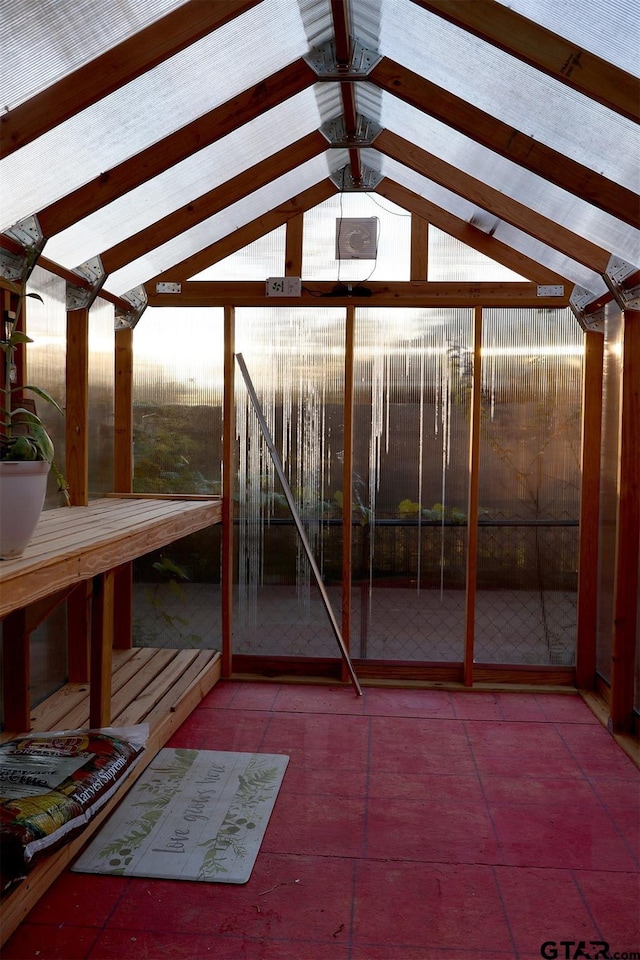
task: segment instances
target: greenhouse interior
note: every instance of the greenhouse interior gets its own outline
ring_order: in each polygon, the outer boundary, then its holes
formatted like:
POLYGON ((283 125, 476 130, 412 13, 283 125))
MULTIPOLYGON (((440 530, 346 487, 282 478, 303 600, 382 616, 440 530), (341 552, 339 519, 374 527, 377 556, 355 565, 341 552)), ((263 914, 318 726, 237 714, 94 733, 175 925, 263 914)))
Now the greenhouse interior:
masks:
POLYGON ((145 754, 95 819, 5 887, 0 902, 6 957, 220 957, 271 960, 481 960, 640 955, 637 903, 640 820, 640 368, 639 9, 635 0, 114 0, 1 0, 4 48, 0 126, 0 270, 3 410, 0 437, 1 752, 20 735, 147 725, 145 754), (74 874, 73 860, 164 747, 286 753, 290 764, 250 883, 243 887, 74 874), (20 552, 5 546, 4 532, 25 507, 10 505, 7 481, 26 499, 15 465, 40 473, 43 505, 20 552), (440 810, 442 845, 420 839, 440 810), (400 798, 407 818, 383 812, 400 798), (53 446, 42 453, 43 424, 53 446))

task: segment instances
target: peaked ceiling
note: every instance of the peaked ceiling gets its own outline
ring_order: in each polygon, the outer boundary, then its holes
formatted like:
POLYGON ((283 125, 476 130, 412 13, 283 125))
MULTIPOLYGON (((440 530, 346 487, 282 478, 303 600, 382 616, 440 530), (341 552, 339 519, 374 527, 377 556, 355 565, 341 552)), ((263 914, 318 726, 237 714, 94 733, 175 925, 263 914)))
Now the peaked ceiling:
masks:
POLYGON ((373 190, 538 283, 568 282, 583 304, 596 303, 617 290, 637 287, 640 258, 639 140, 640 104, 637 58, 640 36, 637 0, 447 0, 83 0, 1 0, 4 45, 0 131, 0 256, 5 277, 24 246, 40 252, 40 262, 112 299, 135 300, 136 289, 164 278, 186 279, 341 190, 373 190))

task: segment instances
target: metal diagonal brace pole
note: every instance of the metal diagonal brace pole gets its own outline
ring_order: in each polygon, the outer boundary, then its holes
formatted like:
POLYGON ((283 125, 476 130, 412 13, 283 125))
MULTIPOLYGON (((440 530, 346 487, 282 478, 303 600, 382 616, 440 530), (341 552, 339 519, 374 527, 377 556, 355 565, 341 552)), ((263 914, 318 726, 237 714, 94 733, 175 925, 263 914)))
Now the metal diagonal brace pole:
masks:
POLYGON ((297 509, 278 454, 272 439, 242 354, 237 353, 236 358, 243 377, 265 440, 271 456, 299 535, 317 583, 326 611, 346 665, 355 691, 358 696, 362 696, 362 691, 330 602, 297 509))

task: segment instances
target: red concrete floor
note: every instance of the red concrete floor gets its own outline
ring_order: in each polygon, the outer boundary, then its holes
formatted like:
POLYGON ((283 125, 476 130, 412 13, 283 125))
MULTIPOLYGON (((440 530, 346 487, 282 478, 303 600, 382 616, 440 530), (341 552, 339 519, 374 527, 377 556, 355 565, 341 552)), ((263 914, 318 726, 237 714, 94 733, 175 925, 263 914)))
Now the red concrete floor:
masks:
POLYGON ((638 865, 640 852, 640 774, 578 696, 372 689, 358 699, 350 688, 223 682, 212 691, 172 739, 170 746, 289 754, 290 763, 250 881, 245 886, 91 876, 65 872, 3 949, 3 958, 60 958, 268 960, 519 960, 574 957, 640 957, 638 865))

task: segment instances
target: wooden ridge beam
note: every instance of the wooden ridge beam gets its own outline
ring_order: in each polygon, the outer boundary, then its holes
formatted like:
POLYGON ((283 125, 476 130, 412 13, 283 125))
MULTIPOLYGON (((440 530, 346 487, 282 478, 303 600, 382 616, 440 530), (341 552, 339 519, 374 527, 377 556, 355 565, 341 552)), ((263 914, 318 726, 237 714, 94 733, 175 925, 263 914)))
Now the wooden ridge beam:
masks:
MULTIPOLYGON (((352 49, 351 30, 348 1, 342 0, 330 0, 336 58, 338 64, 348 66, 351 61, 352 49)), ((346 82, 340 82, 340 89, 347 136, 354 135, 357 127, 357 116, 354 84, 346 82)), ((352 147, 348 150, 352 174, 355 182, 360 182, 362 178, 362 168, 359 149, 352 147)))
POLYGON ((497 190, 388 130, 382 130, 375 139, 375 148, 384 154, 493 214, 601 275, 605 272, 610 258, 609 252, 497 190))
POLYGON ((316 75, 304 61, 300 59, 179 129, 162 140, 155 143, 40 211, 37 217, 45 237, 51 237, 116 199, 155 177, 310 86, 316 81, 316 75))
POLYGON ((0 116, 0 158, 11 154, 64 121, 102 99, 254 6, 260 0, 218 0, 214 3, 203 3, 198 0, 189 1, 49 86, 44 90, 9 112, 0 116))
POLYGON ((457 0, 413 0, 417 5, 435 14, 549 75, 555 79, 636 123, 640 122, 640 81, 632 75, 494 0, 474 0, 468 3, 457 0))
POLYGON ((438 307, 443 305, 462 306, 516 306, 563 308, 568 305, 570 290, 566 290, 564 295, 558 297, 538 296, 536 284, 513 282, 502 283, 460 282, 383 282, 345 281, 338 285, 348 292, 335 294, 336 285, 333 281, 310 281, 304 285, 301 296, 275 299, 266 295, 264 281, 183 281, 181 293, 173 294, 149 292, 149 305, 178 307, 231 305, 238 306, 315 306, 324 305, 373 307, 377 306, 438 307), (367 290, 370 294, 362 295, 361 290, 367 290))
POLYGON ((367 77, 370 82, 475 141, 485 147, 628 224, 637 227, 640 208, 640 197, 627 188, 603 176, 552 148, 521 132, 388 58, 383 58, 367 77))
POLYGON ((448 212, 388 178, 383 178, 374 191, 392 202, 418 215, 439 229, 463 243, 531 281, 539 284, 552 285, 563 284, 573 286, 570 281, 550 270, 494 237, 488 235, 478 228, 448 212))
POLYGON ((318 131, 314 132, 281 150, 229 180, 186 204, 134 235, 129 237, 100 255, 105 272, 111 273, 224 209, 293 169, 327 150, 327 139, 318 131))
POLYGON ((155 292, 155 283, 165 281, 183 281, 201 272, 210 266, 274 230, 332 196, 338 191, 330 179, 325 179, 261 216, 163 272, 145 283, 148 296, 155 292))

